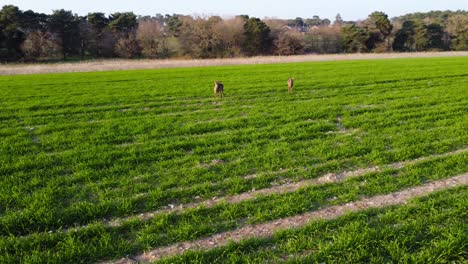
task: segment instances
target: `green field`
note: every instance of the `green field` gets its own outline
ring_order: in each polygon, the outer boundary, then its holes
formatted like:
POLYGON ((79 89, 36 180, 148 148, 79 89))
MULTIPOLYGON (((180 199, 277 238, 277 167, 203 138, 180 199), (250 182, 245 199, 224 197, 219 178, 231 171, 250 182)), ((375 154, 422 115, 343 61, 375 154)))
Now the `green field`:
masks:
MULTIPOLYGON (((468 172, 468 57, 453 58, 407 59, 326 62, 82 73, 0 76, 0 263, 90 263, 138 255, 144 251, 200 238, 246 226, 270 221, 382 194, 390 193, 468 172), (157 211, 185 204, 205 201, 317 178, 329 173, 339 173, 371 167, 378 166, 383 169, 337 182, 305 187, 288 193, 272 193, 235 203, 223 202, 210 207, 203 206, 177 211, 157 211), (213 98, 213 80, 223 80, 226 98, 213 98), (288 95, 286 81, 292 75, 296 80, 294 94, 288 95), (149 212, 156 212, 150 219, 127 218, 149 212), (406 166, 384 167, 402 161, 412 161, 406 166), (121 219, 121 225, 108 224, 110 219, 121 219)), ((299 229, 278 232, 273 237, 251 238, 207 251, 189 252, 162 261, 167 263, 276 262, 312 263, 319 262, 414 262, 427 263, 462 262, 468 260, 468 188, 462 186, 412 200, 408 204, 347 214, 337 219, 314 221, 299 229)))

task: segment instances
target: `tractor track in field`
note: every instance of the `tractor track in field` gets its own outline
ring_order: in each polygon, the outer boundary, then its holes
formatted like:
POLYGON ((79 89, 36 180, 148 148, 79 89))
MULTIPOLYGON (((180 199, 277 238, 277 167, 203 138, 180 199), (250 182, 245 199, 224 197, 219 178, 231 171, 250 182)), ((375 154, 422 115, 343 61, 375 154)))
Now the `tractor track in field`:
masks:
MULTIPOLYGON (((160 214, 167 213, 177 213, 188 209, 192 209, 202 207, 207 208, 211 208, 222 203, 227 203, 234 204, 249 200, 253 200, 260 196, 265 196, 273 194, 282 194, 294 192, 302 188, 330 183, 334 183, 343 181, 347 179, 361 176, 367 173, 380 172, 386 169, 399 169, 420 162, 432 159, 441 158, 466 152, 468 151, 468 147, 450 152, 422 157, 412 160, 403 161, 381 166, 371 166, 366 168, 362 168, 350 171, 346 171, 339 173, 328 173, 318 178, 312 179, 308 179, 295 182, 286 181, 286 183, 262 189, 241 193, 236 195, 220 197, 215 197, 211 199, 192 203, 182 204, 168 204, 166 208, 160 209, 153 211, 130 216, 99 220, 96 222, 102 222, 105 226, 114 227, 122 226, 125 222, 132 220, 147 221, 160 214)), ((87 228, 90 225, 84 225, 56 230, 52 230, 47 233, 59 232, 64 233, 71 231, 76 231, 87 228)), ((257 174, 245 175, 250 178, 255 178, 257 174)), ((285 172, 288 170, 284 169, 277 173, 285 172)))
POLYGON ((194 241, 190 241, 180 242, 169 246, 157 248, 139 255, 103 263, 127 264, 134 263, 144 263, 159 260, 163 258, 178 255, 190 250, 207 250, 225 245, 231 242, 239 242, 245 239, 263 237, 271 237, 276 231, 294 228, 299 228, 304 226, 312 220, 321 219, 329 220, 337 218, 349 212, 355 212, 372 208, 381 208, 394 205, 406 204, 410 199, 424 196, 433 192, 460 186, 468 185, 468 172, 460 175, 445 179, 431 182, 426 184, 383 195, 378 195, 342 205, 336 205, 294 216, 275 220, 261 224, 243 227, 230 231, 220 233, 194 241))
MULTIPOLYGON (((242 202, 248 200, 254 199, 259 196, 263 196, 273 194, 281 194, 290 193, 306 187, 330 183, 340 182, 346 179, 361 176, 367 173, 376 172, 380 172, 385 169, 400 169, 406 166, 427 160, 436 158, 440 158, 461 153, 468 151, 468 148, 462 149, 442 154, 423 157, 412 160, 394 163, 380 167, 381 166, 371 166, 366 168, 362 168, 351 171, 346 171, 339 173, 328 173, 318 178, 303 180, 296 182, 287 182, 283 184, 267 188, 246 192, 236 195, 221 197, 194 203, 176 205, 170 204, 167 208, 123 218, 116 218, 105 223, 110 226, 117 227, 126 221, 133 219, 137 219, 142 221, 146 221, 161 213, 170 213, 200 207, 211 208, 221 203, 229 203, 233 204, 242 202)), ((288 172, 284 169, 277 173, 288 172)), ((247 175, 250 177, 256 177, 253 175, 247 175)))

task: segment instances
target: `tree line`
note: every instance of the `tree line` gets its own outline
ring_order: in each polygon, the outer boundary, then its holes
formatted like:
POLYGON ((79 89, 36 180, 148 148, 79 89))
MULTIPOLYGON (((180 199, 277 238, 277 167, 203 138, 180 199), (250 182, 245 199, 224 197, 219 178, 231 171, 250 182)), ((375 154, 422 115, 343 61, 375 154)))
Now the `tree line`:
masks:
POLYGON ((468 50, 468 11, 435 11, 427 13, 416 13, 389 19, 386 13, 375 11, 362 21, 344 21, 338 13, 333 22, 315 15, 311 18, 279 19, 269 18, 261 19, 244 15, 228 18, 222 18, 218 16, 198 17, 176 14, 171 15, 139 16, 131 12, 115 13, 108 15, 97 12, 82 16, 66 10, 56 10, 51 14, 37 13, 31 10, 23 11, 12 5, 5 5, 0 11, 0 61, 36 61, 101 58, 172 58, 219 58, 264 55, 289 55, 313 53, 322 54, 328 53, 383 52, 397 51, 401 52, 422 51, 468 50))

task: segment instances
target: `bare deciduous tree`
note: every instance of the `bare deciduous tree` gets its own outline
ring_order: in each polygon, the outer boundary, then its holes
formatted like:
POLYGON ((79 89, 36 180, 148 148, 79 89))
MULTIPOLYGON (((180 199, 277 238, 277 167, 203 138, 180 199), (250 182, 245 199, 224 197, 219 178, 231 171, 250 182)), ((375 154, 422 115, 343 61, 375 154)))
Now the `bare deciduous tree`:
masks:
POLYGON ((62 53, 61 47, 52 39, 51 33, 39 31, 35 31, 30 33, 24 42, 21 48, 27 60, 42 59, 56 59, 60 57, 62 53))
POLYGON ((240 54, 242 45, 244 38, 244 23, 242 19, 238 18, 227 20, 215 16, 207 19, 202 17, 193 18, 191 17, 183 17, 179 35, 181 47, 184 54, 190 54, 195 57, 202 58, 229 57, 235 56, 240 54))
POLYGON ((179 19, 182 21, 182 26, 180 26, 179 31, 180 31, 179 36, 182 52, 184 55, 188 55, 192 54, 193 57, 202 58, 210 58, 211 44, 210 40, 211 38, 207 22, 206 20, 202 18, 183 17, 179 19))
POLYGON ((244 20, 239 17, 234 18, 220 21, 212 25, 213 37, 215 45, 215 52, 217 57, 234 57, 242 55, 242 44, 244 41, 244 20))
POLYGON ((304 39, 303 34, 294 30, 284 30, 279 34, 278 38, 274 41, 276 53, 279 55, 291 55, 302 54, 304 51, 304 39))
POLYGON ((169 50, 166 36, 165 35, 163 25, 159 21, 151 20, 146 20, 139 23, 136 34, 137 39, 141 48, 142 55, 149 58, 165 58, 169 56, 169 50))
POLYGON ((452 47, 456 50, 468 50, 468 15, 455 15, 457 16, 450 17, 448 21, 447 30, 448 33, 451 39, 451 43, 452 47))
POLYGON ((134 34, 130 34, 127 36, 125 36, 119 39, 116 44, 115 49, 116 54, 120 57, 125 58, 134 58, 140 55, 141 50, 134 34))
POLYGON ((278 39, 279 36, 282 31, 289 29, 288 22, 287 20, 271 18, 268 18, 263 20, 265 23, 270 29, 270 35, 274 41, 275 40, 278 39))
POLYGON ((305 51, 308 53, 317 53, 321 54, 328 53, 338 53, 342 52, 342 42, 341 31, 339 27, 324 25, 326 26, 322 26, 313 28, 305 34, 305 51))

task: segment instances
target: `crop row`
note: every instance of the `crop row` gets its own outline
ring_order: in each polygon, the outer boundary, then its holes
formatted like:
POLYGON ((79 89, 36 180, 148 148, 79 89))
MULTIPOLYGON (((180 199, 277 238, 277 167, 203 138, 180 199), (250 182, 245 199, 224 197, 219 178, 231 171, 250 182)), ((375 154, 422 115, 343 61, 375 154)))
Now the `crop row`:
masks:
MULTIPOLYGON (((390 192, 467 172, 466 164, 468 97, 465 86, 468 79, 466 58, 307 63, 111 72, 58 74, 0 77, 0 262, 90 262, 133 254, 155 247, 207 236, 246 225, 260 223, 362 198, 390 192), (237 195, 278 185, 318 178, 322 175, 418 159, 425 158, 402 169, 390 168, 338 183, 307 187, 290 193, 273 194, 233 204, 226 203, 207 208, 195 208, 174 212, 161 212, 148 221, 136 218, 117 226, 105 224, 111 218, 122 219, 179 205, 204 201, 217 197, 237 195), (212 83, 214 79, 224 80, 227 96, 223 99, 212 99, 212 83), (288 96, 285 81, 291 75, 297 80, 294 94, 288 96), (445 156, 432 156, 457 151, 445 156), (70 229, 66 232, 54 232, 62 229, 70 229)), ((269 252, 276 257, 282 254, 267 246, 259 249, 259 256, 268 259, 269 252)), ((202 259, 223 258, 216 253, 189 253, 202 259)))
MULTIPOLYGON (((468 168, 466 163, 467 155, 463 153, 455 155, 421 162, 399 169, 388 169, 381 172, 370 173, 338 183, 306 187, 292 193, 267 195, 235 204, 226 203, 217 205, 211 208, 200 208, 190 209, 177 213, 164 213, 156 215, 150 221, 130 220, 117 227, 110 227, 98 222, 90 225, 86 228, 63 233, 36 233, 30 236, 20 238, 12 236, 2 238, 0 246, 0 254, 7 260, 15 259, 19 261, 33 257, 44 262, 72 262, 81 259, 88 261, 93 261, 103 258, 114 258, 143 250, 187 240, 203 237, 249 224, 259 223, 302 213, 332 205, 343 204, 365 197, 394 192, 406 188, 420 185, 426 182, 445 178, 466 172, 468 168)), ((86 214, 86 210, 82 210, 75 217, 86 214)), ((30 225, 23 222, 25 227, 30 225)), ((47 220, 46 214, 43 220, 47 220)))
POLYGON ((185 263, 194 261, 201 263, 275 263, 290 262, 294 263, 337 262, 367 263, 406 262, 416 263, 461 262, 466 260, 468 254, 466 242, 468 238, 466 230, 467 223, 468 189, 465 185, 459 188, 446 190, 432 195, 414 200, 406 205, 380 209, 374 209, 348 214, 335 220, 321 221, 312 221, 304 227, 297 229, 278 232, 271 237, 259 238, 250 238, 238 243, 234 243, 214 249, 205 251, 191 251, 179 256, 162 260, 157 263, 185 263))

